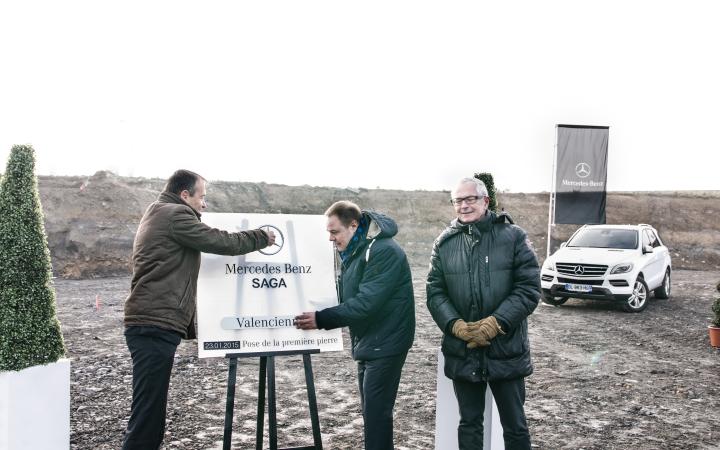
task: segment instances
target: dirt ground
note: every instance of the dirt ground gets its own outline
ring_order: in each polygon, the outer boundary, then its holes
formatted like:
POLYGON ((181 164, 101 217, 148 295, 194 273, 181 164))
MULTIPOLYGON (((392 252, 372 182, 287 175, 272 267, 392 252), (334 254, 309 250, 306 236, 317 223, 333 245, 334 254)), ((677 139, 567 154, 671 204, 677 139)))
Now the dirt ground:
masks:
MULTIPOLYGON (((534 449, 711 449, 720 446, 720 388, 720 352, 709 346, 707 330, 717 272, 675 271, 671 300, 653 300, 642 314, 625 313, 609 302, 571 300, 562 307, 540 305, 529 321, 535 373, 527 379, 526 408, 534 449)), ((83 280, 56 279, 58 311, 71 361, 71 445, 73 449, 118 449, 128 419, 131 394, 131 363, 122 332, 122 308, 129 284, 129 277, 83 280)), ((227 381, 227 362, 222 359, 198 359, 195 340, 179 345, 171 383, 165 449, 221 449, 227 381)), ((434 441, 436 368, 439 334, 425 306, 424 267, 413 268, 418 322, 415 344, 405 365, 396 410, 396 448, 401 449, 433 449, 434 441)), ((346 351, 312 356, 324 449, 362 449, 362 427, 354 366, 345 339, 346 351)), ((276 359, 280 447, 312 444, 301 357, 281 357, 276 359)), ((233 448, 254 448, 258 363, 257 359, 239 360, 233 448)))

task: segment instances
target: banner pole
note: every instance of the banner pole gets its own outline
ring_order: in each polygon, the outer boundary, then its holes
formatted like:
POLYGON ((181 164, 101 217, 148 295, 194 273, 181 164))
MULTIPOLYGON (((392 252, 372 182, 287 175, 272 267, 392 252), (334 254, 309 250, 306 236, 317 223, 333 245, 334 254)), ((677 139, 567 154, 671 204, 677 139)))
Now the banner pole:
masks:
POLYGON ((553 155, 553 161, 551 181, 550 197, 549 204, 548 227, 547 243, 546 258, 550 256, 551 244, 551 232, 554 225, 554 216, 556 189, 557 151, 558 131, 558 127, 556 123, 555 130, 555 139, 553 155))

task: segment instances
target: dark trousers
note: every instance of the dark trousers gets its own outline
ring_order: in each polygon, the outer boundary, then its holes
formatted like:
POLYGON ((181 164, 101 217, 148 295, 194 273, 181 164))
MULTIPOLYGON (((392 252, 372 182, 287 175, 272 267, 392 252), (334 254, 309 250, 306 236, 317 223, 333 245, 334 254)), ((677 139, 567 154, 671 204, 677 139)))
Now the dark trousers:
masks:
POLYGON ((358 361, 358 379, 364 423, 364 438, 366 450, 393 450, 393 410, 398 390, 401 372, 408 352, 399 355, 367 361, 358 361))
POLYGON ((123 443, 123 450, 155 450, 159 448, 163 440, 165 430, 166 408, 170 377, 176 349, 181 340, 179 333, 151 326, 132 326, 126 328, 125 335, 128 348, 131 354, 133 366, 133 392, 131 413, 123 443))
MULTIPOLYGON (((506 450, 530 450, 531 446, 527 422, 524 410, 525 394, 525 387, 524 378, 489 382, 497 407, 503 429, 503 436, 506 450)), ((458 429, 458 441, 460 450, 477 450, 483 448, 483 426, 486 388, 488 383, 476 383, 454 380, 453 383, 461 417, 458 429)))

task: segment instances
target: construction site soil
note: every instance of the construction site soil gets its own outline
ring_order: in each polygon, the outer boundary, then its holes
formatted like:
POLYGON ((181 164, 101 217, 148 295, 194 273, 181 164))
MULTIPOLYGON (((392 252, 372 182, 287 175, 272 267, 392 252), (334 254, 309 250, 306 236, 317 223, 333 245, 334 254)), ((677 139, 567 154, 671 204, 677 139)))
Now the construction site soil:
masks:
MULTIPOLYGON (((719 393, 720 351, 709 346, 707 330, 720 275, 720 191, 702 192, 608 193, 607 223, 649 223, 656 227, 673 254, 673 290, 670 300, 651 299, 648 308, 640 314, 625 313, 611 303, 573 299, 561 307, 540 305, 528 321, 535 371, 527 380, 526 408, 534 449, 715 449, 720 441, 719 393)), ((143 211, 164 186, 162 180, 118 177, 106 171, 90 177, 40 177, 40 187, 53 263, 59 315, 71 364, 71 447, 75 449, 118 449, 127 423, 131 394, 131 363, 122 332, 123 303, 128 293, 132 240, 143 211)), ((424 284, 431 243, 452 217, 448 192, 371 190, 361 188, 295 187, 268 184, 212 182, 208 194, 211 212, 321 214, 334 200, 347 199, 391 215, 399 222, 398 242, 406 249, 412 265, 417 314, 416 340, 405 365, 395 412, 395 440, 397 449, 434 449, 437 357, 441 335, 426 309, 424 284)), ((164 449, 221 449, 227 381, 227 360, 197 358, 197 341, 184 341, 178 349, 171 384, 164 449)), ((324 449, 362 449, 362 421, 356 384, 356 371, 345 334, 345 351, 312 356, 324 449)), ((277 361, 278 421, 281 447, 311 445, 312 438, 301 358, 280 356, 277 361)), ((258 373, 258 359, 241 359, 238 369, 233 448, 254 448, 258 373)), ((499 202, 527 232, 541 260, 545 253, 548 225, 548 194, 499 194, 499 202)), ((553 228, 553 245, 567 238, 575 227, 566 225, 553 228)))

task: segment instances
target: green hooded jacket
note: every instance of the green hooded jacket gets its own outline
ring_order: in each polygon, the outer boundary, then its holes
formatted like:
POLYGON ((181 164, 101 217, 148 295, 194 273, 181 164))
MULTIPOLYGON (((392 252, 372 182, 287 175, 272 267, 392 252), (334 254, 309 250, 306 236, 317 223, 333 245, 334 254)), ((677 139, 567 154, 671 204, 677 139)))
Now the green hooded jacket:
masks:
POLYGON ((414 297, 411 272, 405 253, 392 238, 397 232, 397 225, 391 218, 373 211, 362 211, 369 224, 367 234, 343 263, 338 281, 339 305, 316 312, 317 328, 330 329, 349 326, 352 344, 352 355, 355 360, 370 360, 397 355, 407 351, 412 345, 415 329, 414 297))

